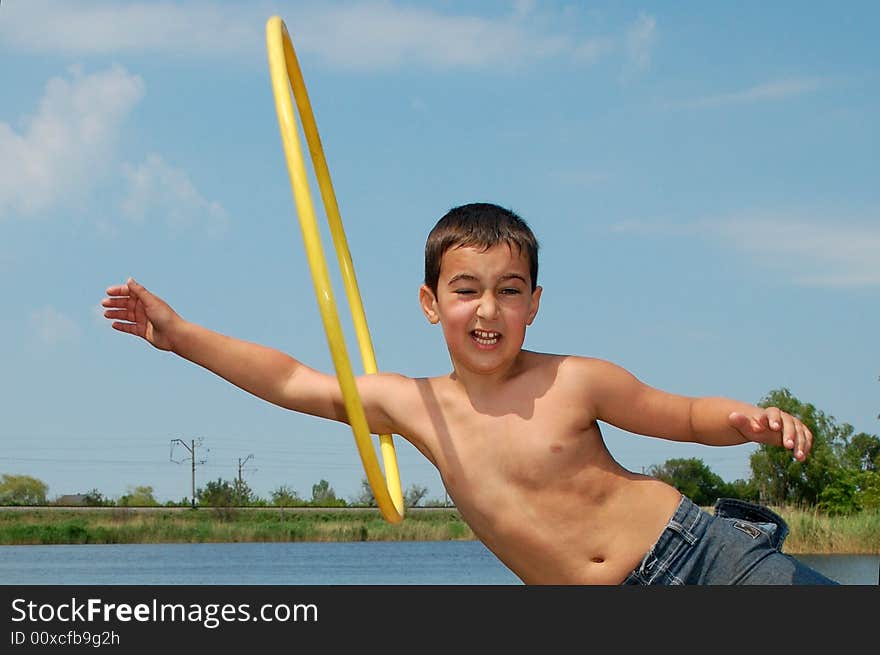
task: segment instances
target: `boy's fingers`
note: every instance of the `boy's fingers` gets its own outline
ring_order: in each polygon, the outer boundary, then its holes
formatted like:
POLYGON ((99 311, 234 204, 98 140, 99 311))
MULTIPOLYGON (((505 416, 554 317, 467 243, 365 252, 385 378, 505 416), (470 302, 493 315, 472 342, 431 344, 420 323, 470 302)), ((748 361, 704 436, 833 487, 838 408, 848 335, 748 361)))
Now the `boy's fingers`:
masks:
POLYGON ((114 321, 111 325, 111 327, 119 331, 137 335, 138 334, 136 325, 132 323, 128 323, 124 322, 114 321))
POLYGON ((108 309, 104 311, 104 316, 109 319, 130 321, 133 320, 133 314, 130 310, 123 308, 117 309, 108 309))
POLYGON ((784 427, 783 413, 777 408, 772 408, 771 416, 768 417, 769 421, 770 429, 778 431, 784 427))
POLYGON ((731 425, 742 432, 754 435, 769 431, 778 433, 783 447, 792 451, 793 456, 800 461, 804 461, 812 448, 813 436, 807 427, 799 420, 775 407, 771 407, 756 416, 749 416, 736 412, 731 413, 728 419, 731 425))
POLYGON ((145 287, 137 282, 133 278, 129 278, 127 285, 130 289, 133 295, 143 302, 148 302, 155 298, 145 287))
POLYGON ((106 294, 109 296, 125 296, 129 295, 129 289, 127 285, 124 284, 120 285, 115 285, 111 286, 106 289, 106 294))
POLYGON ((750 432, 754 433, 763 431, 763 427, 754 419, 744 414, 738 412, 734 412, 729 415, 729 420, 732 425, 739 430, 745 432, 750 432))
POLYGON ((808 428, 799 422, 798 427, 798 436, 795 453, 796 458, 802 461, 806 458, 810 451, 812 446, 812 436, 808 428))
POLYGON ((803 453, 804 459, 809 454, 812 448, 812 434, 809 429, 805 426, 803 426, 804 445, 803 449, 803 453))
POLYGON ((797 444, 798 435, 797 434, 797 427, 792 419, 786 416, 782 420, 783 425, 782 434, 782 439, 784 447, 791 449, 794 451, 797 444))
POLYGON ((109 297, 103 299, 101 303, 103 307, 124 308, 128 306, 129 302, 129 297, 109 297))
POLYGON ((796 459, 801 460, 805 457, 806 440, 802 429, 798 427, 795 434, 795 441, 793 449, 793 452, 796 459))

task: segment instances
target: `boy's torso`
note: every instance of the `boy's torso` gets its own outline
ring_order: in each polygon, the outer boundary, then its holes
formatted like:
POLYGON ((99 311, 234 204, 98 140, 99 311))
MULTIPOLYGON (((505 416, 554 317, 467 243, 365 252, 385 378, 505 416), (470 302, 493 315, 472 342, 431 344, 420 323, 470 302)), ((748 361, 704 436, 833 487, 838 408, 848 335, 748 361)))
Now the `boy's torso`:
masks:
POLYGON ((400 434, 414 443, 436 465, 458 509, 480 540, 528 584, 615 584, 623 580, 659 536, 681 497, 676 489, 648 476, 635 474, 622 468, 607 450, 580 377, 573 373, 567 357, 524 352, 519 373, 482 398, 472 397, 452 376, 415 380, 417 391, 408 402, 400 434))

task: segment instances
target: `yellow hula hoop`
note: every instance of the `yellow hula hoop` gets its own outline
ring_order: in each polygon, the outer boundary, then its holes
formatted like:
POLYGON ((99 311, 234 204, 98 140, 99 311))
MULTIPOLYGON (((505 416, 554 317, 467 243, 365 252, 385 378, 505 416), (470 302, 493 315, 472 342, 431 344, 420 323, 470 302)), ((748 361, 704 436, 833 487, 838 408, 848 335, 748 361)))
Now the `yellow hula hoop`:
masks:
POLYGON ((334 298, 310 193, 291 101, 291 90, 295 99, 327 217, 348 299, 365 373, 374 374, 377 370, 373 348, 344 230, 325 157, 299 64, 285 24, 279 16, 273 16, 266 23, 266 33, 269 68, 285 156, 309 265, 325 331, 348 417, 368 480, 384 518, 391 523, 399 523, 403 519, 404 505, 393 441, 390 434, 379 435, 385 471, 384 477, 379 466, 349 357, 334 298))

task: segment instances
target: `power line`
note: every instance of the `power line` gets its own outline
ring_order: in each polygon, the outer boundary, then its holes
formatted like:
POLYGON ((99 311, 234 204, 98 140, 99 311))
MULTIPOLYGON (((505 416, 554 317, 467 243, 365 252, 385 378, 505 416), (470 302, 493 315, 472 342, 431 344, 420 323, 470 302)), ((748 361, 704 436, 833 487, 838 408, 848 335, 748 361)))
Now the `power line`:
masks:
MULTIPOLYGON (((243 466, 251 459, 255 456, 251 452, 243 461, 242 458, 238 458, 238 478, 237 493, 240 497, 237 500, 238 504, 241 504, 243 499, 240 496, 243 490, 244 486, 242 475, 243 466)), ((251 469, 248 471, 254 471, 257 469, 251 469)))
POLYGON ((202 446, 202 439, 191 439, 189 445, 180 438, 171 440, 170 445, 171 451, 169 455, 170 461, 179 464, 185 462, 188 458, 191 462, 191 489, 192 487, 191 503, 193 510, 195 507, 196 499, 195 470, 197 465, 205 464, 206 460, 196 460, 196 448, 202 446), (173 458, 175 444, 181 444, 191 455, 178 461, 173 458))

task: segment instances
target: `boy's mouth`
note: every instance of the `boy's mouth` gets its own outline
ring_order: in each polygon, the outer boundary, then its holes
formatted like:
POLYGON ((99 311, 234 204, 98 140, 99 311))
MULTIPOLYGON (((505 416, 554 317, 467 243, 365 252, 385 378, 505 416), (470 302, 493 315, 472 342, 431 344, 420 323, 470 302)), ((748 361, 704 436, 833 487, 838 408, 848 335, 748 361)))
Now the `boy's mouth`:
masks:
POLYGON ((480 346, 485 347, 491 347, 497 345, 502 336, 499 332, 483 330, 471 330, 471 338, 480 346))

